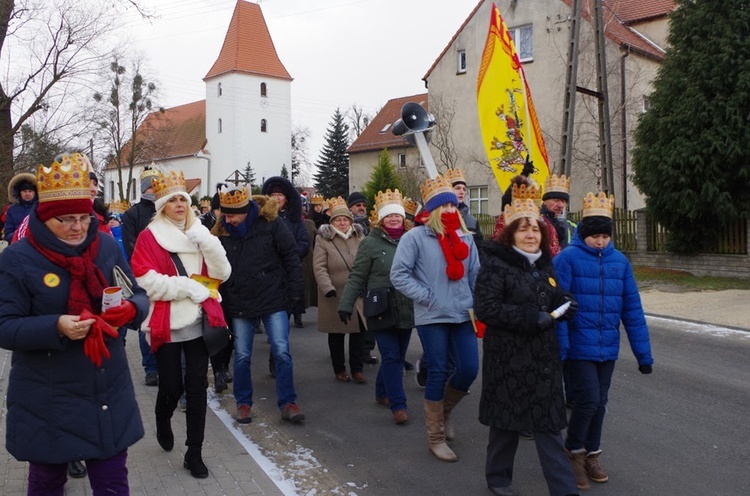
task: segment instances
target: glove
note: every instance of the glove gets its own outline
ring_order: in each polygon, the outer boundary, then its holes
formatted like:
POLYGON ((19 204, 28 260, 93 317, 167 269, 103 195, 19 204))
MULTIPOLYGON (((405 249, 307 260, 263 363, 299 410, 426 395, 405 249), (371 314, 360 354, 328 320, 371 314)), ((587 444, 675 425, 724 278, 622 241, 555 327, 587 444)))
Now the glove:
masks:
POLYGON ((122 303, 119 307, 110 308, 104 312, 101 316, 103 320, 115 328, 119 328, 132 321, 136 315, 136 309, 132 302, 124 299, 122 303))
POLYGON ((185 288, 188 294, 188 296, 193 302, 197 303, 201 303, 210 297, 210 292, 207 287, 200 283, 192 279, 186 278, 186 286, 185 288))
POLYGON ((337 294, 335 290, 331 290, 324 294, 324 296, 327 298, 331 298, 336 297, 337 294))
POLYGON ((304 301, 304 297, 296 296, 292 296, 290 300, 290 309, 291 313, 297 315, 305 312, 305 308, 304 301))
POLYGON ((652 372, 652 365, 642 365, 638 367, 639 371, 643 374, 651 374, 652 372))
POLYGON ((563 320, 568 321, 572 321, 577 313, 579 306, 578 302, 570 297, 566 297, 565 300, 571 303, 563 317, 563 320))
POLYGON ((538 312, 537 329, 540 331, 547 331, 553 329, 555 326, 555 320, 550 313, 546 312, 538 312))
POLYGON ((86 309, 81 314, 81 319, 87 319, 92 318, 97 319, 91 327, 83 343, 84 352, 97 367, 101 367, 102 361, 102 357, 109 359, 111 355, 104 341, 105 334, 113 338, 119 338, 119 333, 100 317, 92 314, 86 309))
POLYGON ((186 232, 186 236, 188 240, 195 244, 199 246, 207 240, 212 236, 208 230, 197 220, 186 232))
POLYGON ((350 322, 352 314, 353 313, 348 312, 340 311, 338 312, 341 322, 346 325, 350 322))

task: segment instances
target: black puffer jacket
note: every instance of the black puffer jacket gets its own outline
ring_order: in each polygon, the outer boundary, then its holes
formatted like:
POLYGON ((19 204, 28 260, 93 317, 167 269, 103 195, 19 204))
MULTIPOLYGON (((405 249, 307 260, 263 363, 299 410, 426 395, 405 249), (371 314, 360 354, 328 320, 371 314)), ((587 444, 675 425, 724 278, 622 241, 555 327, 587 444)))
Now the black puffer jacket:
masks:
POLYGON ((139 203, 132 206, 123 214, 122 225, 122 235, 123 243, 129 259, 132 255, 138 235, 146 228, 153 218, 156 210, 154 202, 148 199, 142 198, 139 203))
POLYGON ((554 330, 539 332, 536 325, 540 311, 550 312, 562 304, 568 294, 557 286, 555 273, 550 258, 544 255, 533 265, 513 248, 502 246, 494 242, 486 242, 483 247, 483 254, 474 294, 474 306, 477 318, 487 325, 483 342, 482 391, 480 400, 479 419, 482 424, 501 429, 558 432, 567 425, 562 385, 562 371, 559 348, 554 330))
POLYGON ((309 252, 310 242, 307 231, 304 225, 304 221, 302 213, 302 202, 300 194, 294 187, 290 181, 282 177, 271 177, 265 181, 262 187, 262 194, 268 196, 272 191, 276 187, 280 188, 287 200, 285 207, 278 212, 278 216, 284 220, 289 230, 292 234, 295 240, 300 260, 304 258, 309 252))

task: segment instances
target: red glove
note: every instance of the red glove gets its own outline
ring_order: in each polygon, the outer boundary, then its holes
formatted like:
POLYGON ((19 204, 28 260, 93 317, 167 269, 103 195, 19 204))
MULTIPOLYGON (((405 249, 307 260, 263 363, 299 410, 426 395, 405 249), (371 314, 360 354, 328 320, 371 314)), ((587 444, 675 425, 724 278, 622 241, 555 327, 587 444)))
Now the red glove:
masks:
POLYGON ((88 319, 93 318, 97 320, 91 327, 83 343, 84 352, 97 367, 101 367, 102 361, 102 357, 109 359, 111 355, 104 341, 104 334, 114 338, 119 338, 119 333, 100 317, 94 315, 86 309, 81 314, 81 319, 88 319))
POLYGON ((103 320, 112 326, 118 328, 123 326, 134 319, 136 315, 136 307, 128 300, 123 300, 122 304, 117 307, 107 309, 101 316, 103 320))

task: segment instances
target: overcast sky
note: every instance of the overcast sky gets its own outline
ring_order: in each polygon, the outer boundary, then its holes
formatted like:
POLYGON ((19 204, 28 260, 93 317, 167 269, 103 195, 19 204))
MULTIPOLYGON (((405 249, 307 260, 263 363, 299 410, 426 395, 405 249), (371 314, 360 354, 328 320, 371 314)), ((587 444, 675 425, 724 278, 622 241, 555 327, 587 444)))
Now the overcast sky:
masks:
MULTIPOLYGON (((292 77, 292 126, 307 127, 311 135, 307 156, 313 164, 317 161, 331 117, 338 106, 343 112, 354 103, 373 116, 389 99, 426 92, 422 78, 475 6, 479 0, 260 0, 260 4, 280 59, 292 77)), ((205 99, 205 86, 202 80, 218 56, 237 0, 145 0, 145 5, 160 18, 151 23, 139 19, 134 15, 126 18, 126 33, 132 44, 144 53, 152 76, 159 81, 162 94, 161 105, 168 107, 205 99)))

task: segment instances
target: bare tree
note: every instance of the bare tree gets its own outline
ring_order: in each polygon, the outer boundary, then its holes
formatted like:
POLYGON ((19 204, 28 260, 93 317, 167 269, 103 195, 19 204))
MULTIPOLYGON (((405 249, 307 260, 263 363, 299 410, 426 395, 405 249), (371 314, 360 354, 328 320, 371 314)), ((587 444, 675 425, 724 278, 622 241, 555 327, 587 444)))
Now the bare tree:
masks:
POLYGON ((295 186, 300 187, 311 184, 310 163, 308 156, 307 143, 310 136, 310 130, 306 127, 294 126, 292 132, 292 160, 291 164, 292 182, 295 186))
POLYGON ((345 116, 349 124, 350 133, 350 138, 352 142, 358 137, 359 137, 372 120, 372 116, 365 113, 361 106, 359 106, 355 103, 350 106, 346 111, 345 116))

